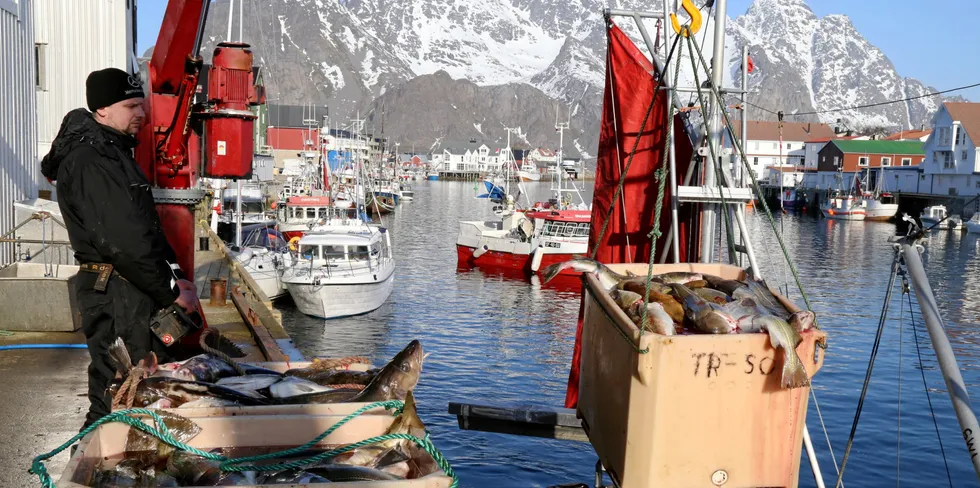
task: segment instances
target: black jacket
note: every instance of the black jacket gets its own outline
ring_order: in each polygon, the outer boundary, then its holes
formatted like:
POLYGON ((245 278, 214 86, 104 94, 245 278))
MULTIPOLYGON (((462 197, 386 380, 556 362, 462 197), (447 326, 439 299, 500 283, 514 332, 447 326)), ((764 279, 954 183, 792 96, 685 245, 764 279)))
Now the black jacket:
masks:
POLYGON ((77 261, 81 263, 109 263, 123 277, 149 296, 160 309, 170 305, 178 295, 176 280, 182 278, 175 255, 162 230, 148 180, 132 156, 132 151, 136 144, 135 138, 98 123, 86 109, 76 109, 66 115, 49 152, 42 160, 42 173, 50 180, 56 180, 59 205, 77 261))

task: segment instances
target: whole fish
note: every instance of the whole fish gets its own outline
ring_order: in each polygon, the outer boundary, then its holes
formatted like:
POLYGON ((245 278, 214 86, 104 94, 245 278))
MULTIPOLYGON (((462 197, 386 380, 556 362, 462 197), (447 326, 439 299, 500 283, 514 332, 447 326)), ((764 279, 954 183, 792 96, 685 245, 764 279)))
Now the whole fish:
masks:
POLYGON ((422 346, 418 340, 413 340, 376 374, 373 380, 362 390, 350 396, 350 390, 332 390, 324 392, 304 394, 282 399, 281 403, 327 403, 350 402, 372 402, 396 399, 404 400, 408 392, 415 388, 420 376, 424 354, 422 346))
MULTIPOLYGON (((646 289, 646 281, 645 277, 636 277, 624 280, 618 283, 616 287, 618 289, 631 291, 642 295, 646 289)), ((656 291, 663 294, 667 294, 671 292, 671 288, 667 284, 653 280, 652 280, 650 284, 651 291, 656 291)))
POLYGON ((693 323, 695 330, 703 333, 716 334, 726 334, 737 330, 737 321, 727 313, 721 305, 705 300, 682 284, 675 283, 671 285, 677 295, 682 301, 686 313, 686 317, 693 323))
MULTIPOLYGON (((683 322, 684 316, 684 311, 682 305, 671 295, 672 289, 669 285, 657 283, 651 283, 651 287, 649 295, 649 301, 660 303, 665 311, 668 313, 675 322, 679 323, 683 322)), ((642 296, 646 289, 644 283, 630 280, 627 285, 623 287, 624 290, 631 291, 642 296)))
MULTIPOLYGON (((658 281, 670 285, 676 283, 684 284, 694 281, 700 281, 704 279, 702 273, 693 273, 686 271, 671 271, 671 272, 654 275, 653 278, 658 281)), ((702 287, 706 285, 706 283, 696 283, 694 287, 702 287)))
POLYGON ((550 265, 542 269, 542 274, 545 284, 556 276, 562 271, 569 268, 581 273, 591 273, 597 276, 601 284, 607 291, 615 288, 618 283, 630 277, 617 273, 597 261, 586 258, 573 258, 571 260, 550 265))
POLYGON ((243 376, 232 376, 219 379, 215 384, 238 391, 247 391, 256 392, 264 388, 268 388, 274 384, 282 380, 283 376, 279 375, 261 374, 254 374, 243 376))
POLYGON ((723 292, 729 295, 734 295, 739 288, 745 288, 745 285, 741 282, 734 280, 729 280, 718 277, 717 276, 704 274, 703 279, 707 281, 710 287, 723 292))
MULTIPOLYGON (((238 376, 238 372, 223 359, 207 354, 202 354, 189 359, 182 364, 171 374, 174 378, 186 380, 214 383, 223 377, 238 376)), ((279 375, 278 372, 243 363, 239 363, 247 375, 264 374, 279 375)))
MULTIPOLYGON (((144 407, 162 399, 170 400, 172 407, 179 407, 184 404, 192 401, 209 398, 232 401, 244 406, 271 404, 269 400, 254 392, 241 392, 213 384, 165 377, 149 377, 138 383, 135 406, 144 407)), ((118 388, 118 383, 109 388, 114 395, 113 388, 118 388)))
MULTIPOLYGON (((213 408, 234 407, 243 406, 237 402, 229 400, 225 400, 217 398, 200 398, 200 399, 184 403, 177 408, 181 409, 198 408, 213 408)), ((168 409, 172 407, 164 407, 168 409)))
POLYGON ((791 314, 772 293, 764 281, 755 280, 750 278, 743 282, 749 289, 759 305, 768 310, 770 314, 774 315, 784 320, 788 320, 791 314))
POLYGON ((641 328, 645 330, 659 334, 668 336, 676 334, 673 319, 665 310, 662 304, 657 302, 650 302, 646 304, 646 318, 642 316, 643 305, 640 301, 634 312, 636 316, 635 322, 640 323, 642 320, 641 328))
POLYGON ((730 302, 729 296, 723 292, 712 288, 698 288, 693 290, 695 294, 708 301, 724 305, 730 302))
POLYGON ((725 309, 737 322, 739 332, 744 333, 748 333, 761 332, 753 320, 757 315, 770 314, 767 310, 757 304, 753 298, 742 298, 728 303, 724 305, 725 309))
POLYGON ((803 364, 796 351, 796 347, 802 342, 802 338, 797 331, 784 320, 771 315, 758 315, 754 320, 759 328, 768 331, 772 347, 783 350, 784 360, 780 385, 784 388, 795 388, 809 386, 809 380, 803 364))
POLYGON ((380 369, 373 369, 366 371, 340 370, 336 371, 316 371, 304 378, 317 384, 323 386, 334 385, 357 384, 366 385, 370 383, 378 373, 380 369))
POLYGON ((287 376, 268 387, 272 398, 284 398, 313 393, 319 393, 331 391, 331 388, 324 387, 311 381, 297 377, 287 376))

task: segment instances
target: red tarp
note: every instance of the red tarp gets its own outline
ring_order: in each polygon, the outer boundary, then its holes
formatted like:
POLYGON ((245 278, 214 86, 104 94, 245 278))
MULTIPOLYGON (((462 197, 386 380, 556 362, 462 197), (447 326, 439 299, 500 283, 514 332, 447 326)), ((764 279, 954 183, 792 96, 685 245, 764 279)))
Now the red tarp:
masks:
MULTIPOLYGON (((595 249, 604 222, 609 219, 608 227, 598 247, 597 260, 604 263, 649 262, 651 240, 646 235, 652 230, 659 185, 653 175, 662 163, 666 137, 666 90, 656 92, 656 102, 642 131, 640 127, 654 94, 657 82, 651 75, 654 66, 619 27, 610 23, 607 35, 607 71, 592 209, 592 220, 589 249, 595 249), (639 143, 625 181, 623 191, 612 212, 608 212, 621 176, 621 168, 625 169, 638 136, 639 143)), ((693 150, 678 115, 675 119, 675 149, 677 174, 671 176, 682 184, 693 150)), ((575 344, 565 400, 566 409, 577 405, 582 327, 582 312, 580 308, 575 344)), ((670 200, 670 185, 668 180, 660 221, 661 238, 657 241, 657 261, 666 244, 671 223, 670 200)), ((680 259, 685 262, 689 226, 682 213, 680 259)))

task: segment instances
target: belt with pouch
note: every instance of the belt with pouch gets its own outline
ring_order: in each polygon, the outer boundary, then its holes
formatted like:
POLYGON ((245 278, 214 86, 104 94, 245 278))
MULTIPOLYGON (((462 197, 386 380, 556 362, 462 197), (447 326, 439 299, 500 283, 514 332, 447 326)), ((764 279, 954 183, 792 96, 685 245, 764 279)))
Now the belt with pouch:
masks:
POLYGON ((125 280, 118 272, 113 269, 113 265, 104 263, 84 263, 79 265, 79 270, 84 272, 97 273, 98 275, 94 287, 96 291, 104 292, 110 279, 116 277, 125 280))

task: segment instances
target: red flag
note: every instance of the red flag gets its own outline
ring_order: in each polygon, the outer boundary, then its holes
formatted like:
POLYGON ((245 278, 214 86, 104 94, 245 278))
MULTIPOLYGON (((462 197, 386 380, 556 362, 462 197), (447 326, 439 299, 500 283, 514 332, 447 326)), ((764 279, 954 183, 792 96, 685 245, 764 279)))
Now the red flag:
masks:
POLYGON ((751 74, 754 70, 754 64, 752 59, 751 56, 747 56, 747 72, 751 74))
MULTIPOLYGON (((650 76, 653 66, 647 58, 617 26, 611 25, 607 33, 607 72, 592 210, 589 250, 599 247, 595 259, 604 263, 648 262, 651 242, 647 235, 653 228, 654 212, 659 185, 654 176, 663 161, 664 144, 667 138, 666 123, 666 91, 655 91, 657 80, 650 76), (618 203, 609 210, 621 176, 620 168, 625 169, 637 137, 639 142, 618 203), (641 127, 646 112, 655 96, 656 100, 647 122, 641 127), (601 227, 609 219, 608 227, 600 242, 601 227)), ((581 304, 565 402, 566 409, 577 406, 582 340, 582 308, 581 304)), ((677 174, 671 176, 682 181, 692 154, 690 140, 678 116, 674 124, 677 174)), ((670 185, 667 184, 659 227, 662 235, 656 243, 657 256, 668 245, 667 237, 670 226, 670 185)), ((687 261, 686 249, 690 226, 686 220, 690 211, 685 209, 682 213, 680 231, 680 261, 687 261)))

